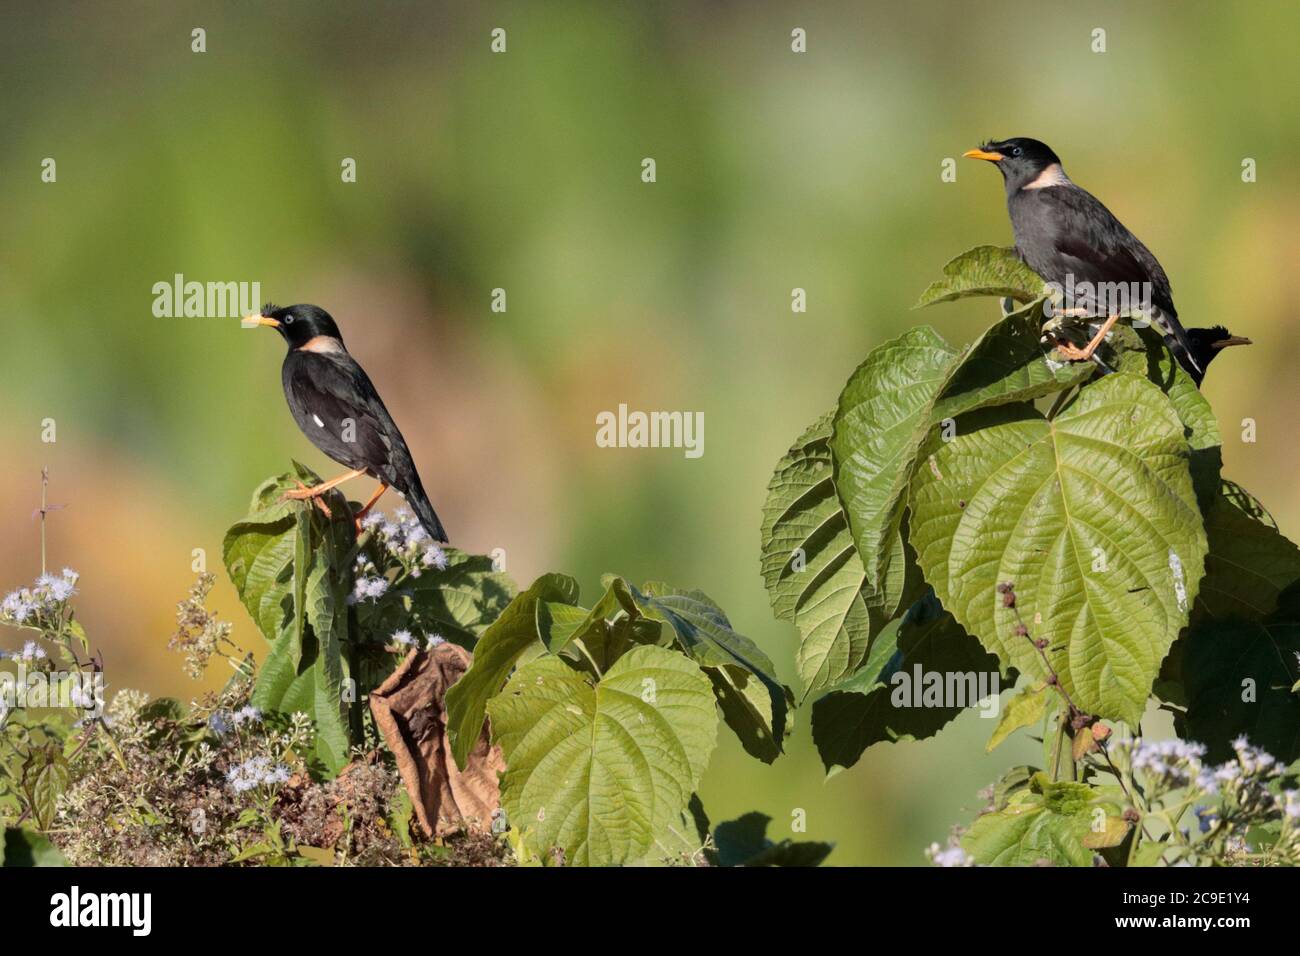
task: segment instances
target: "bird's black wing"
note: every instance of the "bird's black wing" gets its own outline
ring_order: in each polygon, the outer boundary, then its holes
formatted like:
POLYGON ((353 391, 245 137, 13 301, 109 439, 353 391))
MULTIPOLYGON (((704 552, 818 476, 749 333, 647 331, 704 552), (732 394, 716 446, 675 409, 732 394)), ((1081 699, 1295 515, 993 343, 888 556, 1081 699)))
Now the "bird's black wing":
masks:
POLYGON ((1030 264, 1051 281, 1063 281, 1065 274, 1072 274, 1076 282, 1101 283, 1150 283, 1152 303, 1165 313, 1176 317, 1169 280, 1161 265, 1145 246, 1096 197, 1074 185, 1022 191, 1025 201, 1040 205, 1031 221, 1049 234, 1037 237, 1038 256, 1047 256, 1048 260, 1030 264))
POLYGON ((1140 302, 1148 295, 1153 308, 1150 317, 1177 359, 1199 384, 1204 371, 1194 356, 1187 335, 1178 320, 1167 275, 1152 253, 1093 195, 1072 184, 1033 190, 1020 190, 1016 202, 1026 204, 1013 211, 1013 221, 1017 214, 1028 233, 1022 246, 1020 234, 1016 242, 1026 263, 1047 280, 1064 284, 1066 275, 1072 275, 1075 283, 1123 283, 1132 286, 1140 302))
POLYGON ((317 352, 294 350, 286 358, 282 372, 285 394, 293 416, 307 437, 326 455, 351 468, 364 470, 380 480, 402 487, 397 478, 402 466, 409 466, 410 456, 400 433, 366 373, 350 355, 342 352, 317 352))
POLYGON ((402 494, 434 541, 447 542, 447 533, 427 496, 405 440, 363 368, 346 352, 318 352, 295 350, 288 354, 282 369, 283 387, 292 413, 299 426, 322 452, 350 468, 363 470, 402 494))

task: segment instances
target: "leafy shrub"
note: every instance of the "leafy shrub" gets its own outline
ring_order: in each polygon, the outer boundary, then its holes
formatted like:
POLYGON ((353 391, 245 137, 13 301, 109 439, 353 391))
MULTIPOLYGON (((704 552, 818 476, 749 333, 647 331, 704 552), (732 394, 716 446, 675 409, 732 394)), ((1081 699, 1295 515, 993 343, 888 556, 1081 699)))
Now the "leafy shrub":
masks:
POLYGON ((1183 845, 1183 814, 1198 800, 1215 796, 1199 773, 1179 778, 1185 798, 1169 812, 1169 781, 1139 783, 1142 715, 1153 705, 1173 713, 1177 732, 1228 776, 1245 748, 1262 747, 1284 764, 1299 757, 1300 553, 1254 498, 1221 475, 1221 435, 1209 404, 1154 332, 1140 322, 1115 326, 1094 363, 1065 363, 1041 337, 1048 319, 1042 282, 1008 250, 982 246, 953 260, 920 299, 920 307, 968 296, 1006 296, 1000 319, 972 345, 955 349, 930 327, 917 327, 873 350, 844 385, 837 404, 804 432, 778 464, 769 487, 762 529, 762 569, 774 612, 799 631, 798 671, 813 704, 812 734, 828 772, 854 764, 869 745, 933 736, 975 699, 953 696, 954 677, 980 687, 1021 681, 990 741, 990 750, 1017 729, 1042 723, 1045 768, 1011 768, 995 787, 989 807, 952 849, 931 848, 940 862, 1089 864, 1100 855, 1110 863, 1227 860, 1230 829, 1239 837, 1249 824, 1271 848, 1271 862, 1295 858, 1293 776, 1270 762, 1271 797, 1220 815, 1219 839, 1194 852, 1183 845), (938 692, 919 705, 899 688, 919 675, 939 675, 938 692))
MULTIPOLYGON (((320 479, 296 462, 293 471, 259 485, 248 514, 226 534, 222 556, 241 601, 269 647, 260 668, 234 638, 235 627, 204 607, 215 578, 205 574, 178 606, 177 629, 169 642, 192 677, 224 659, 235 671, 223 691, 185 704, 122 690, 106 711, 23 708, 5 716, 0 804, 13 863, 60 862, 127 865, 497 865, 657 863, 675 865, 817 865, 832 849, 828 844, 769 840, 761 813, 712 828, 695 791, 715 745, 720 715, 750 753, 769 763, 781 753, 792 699, 768 659, 705 594, 608 576, 593 608, 580 607, 578 584, 566 575, 546 574, 521 593, 489 559, 438 546, 410 514, 370 515, 354 530, 351 504, 335 489, 317 504, 282 500, 283 491, 320 479)), ((46 662, 47 644, 72 666, 99 675, 103 662, 81 660, 76 651, 87 642, 71 611, 76 575, 68 571, 6 598, 0 621, 33 633, 20 658, 46 662)))

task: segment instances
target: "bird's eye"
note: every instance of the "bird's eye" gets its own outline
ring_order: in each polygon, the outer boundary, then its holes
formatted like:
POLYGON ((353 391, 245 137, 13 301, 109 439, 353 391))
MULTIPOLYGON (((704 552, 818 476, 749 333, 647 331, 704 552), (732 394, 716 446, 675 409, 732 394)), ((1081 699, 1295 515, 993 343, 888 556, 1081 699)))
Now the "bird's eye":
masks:
POLYGON ((286 315, 284 320, 285 324, 292 324, 295 318, 291 313, 290 315, 286 315))
POLYGON ((1022 151, 1021 147, 1016 146, 1011 149, 1011 155, 1017 157, 1021 155, 1022 151))

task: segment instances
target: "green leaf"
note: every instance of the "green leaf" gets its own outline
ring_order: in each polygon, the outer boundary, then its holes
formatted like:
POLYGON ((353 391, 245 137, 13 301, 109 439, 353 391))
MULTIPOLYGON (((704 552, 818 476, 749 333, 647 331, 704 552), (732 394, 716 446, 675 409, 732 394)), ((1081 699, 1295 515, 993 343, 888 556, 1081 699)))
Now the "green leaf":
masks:
POLYGON ((679 817, 688 803, 716 743, 717 715, 709 682, 694 663, 674 651, 642 645, 625 653, 596 684, 554 656, 544 656, 520 668, 499 695, 488 703, 494 737, 503 750, 508 768, 502 778, 502 803, 513 825, 524 828, 527 842, 539 853, 558 846, 569 865, 607 865, 636 860, 649 850, 657 834, 679 817))
POLYGON ((795 705, 791 691, 741 667, 726 665, 704 669, 712 684, 724 720, 740 740, 747 753, 767 763, 773 762, 783 751, 784 738, 791 732, 790 713, 795 705))
POLYGON ((976 247, 954 258, 945 265, 942 278, 929 286, 921 295, 916 308, 970 296, 1009 296, 1023 303, 1027 303, 1044 296, 1045 282, 1019 258, 1013 249, 985 245, 976 247))
POLYGON ((840 397, 830 444, 834 462, 836 486, 871 588, 889 595, 888 577, 905 508, 908 485, 916 469, 919 449, 934 426, 947 426, 954 417, 987 406, 1031 400, 1085 381, 1095 373, 1091 363, 1071 364, 1058 361, 1052 348, 1041 343, 1042 301, 1036 302, 1003 318, 958 356, 928 327, 916 328, 873 351, 850 379, 840 397))
POLYGON ((1023 618, 1035 639, 1047 640, 1053 667, 1078 707, 1099 716, 1137 723, 1162 659, 1185 622, 1203 572, 1206 541, 1188 470, 1189 453, 1182 424, 1165 394, 1148 380, 1116 373, 1087 386, 1052 422, 1026 404, 1003 405, 961 416, 953 440, 930 439, 912 485, 912 540, 925 576, 954 617, 1007 664, 1045 678, 1032 642, 1014 631, 1023 618), (1004 605, 998 586, 1014 584, 1020 617, 1004 605))
POLYGON ((1188 632, 1182 670, 1188 704, 1180 735, 1206 744, 1210 761, 1222 761, 1232 755, 1231 740, 1242 734, 1285 763, 1300 759, 1300 697, 1292 690, 1300 675, 1300 582, 1287 588, 1278 597, 1278 608, 1261 620, 1203 620, 1188 632))
POLYGON ((425 568, 419 578, 407 579, 399 586, 391 588, 377 600, 366 600, 357 605, 358 626, 365 641, 380 642, 388 640, 395 631, 403 628, 424 636, 438 635, 451 642, 471 649, 491 623, 499 617, 515 595, 515 586, 508 575, 496 570, 490 556, 468 554, 447 546, 441 546, 447 561, 445 569, 425 568))
POLYGON ((292 617, 292 595, 287 584, 292 572, 296 520, 293 515, 286 514, 273 521, 243 521, 233 526, 227 533, 223 550, 224 563, 243 603, 266 640, 270 642, 276 641, 292 617))
POLYGON ((24 762, 22 772, 22 787, 27 799, 32 818, 38 829, 45 830, 52 826, 56 818, 58 797, 66 790, 71 778, 69 766, 60 747, 53 742, 44 747, 33 749, 24 762))
MULTIPOLYGON (((306 508, 299 508, 296 515, 294 541, 293 570, 293 626, 291 631, 290 658, 296 671, 301 662, 302 648, 306 619, 307 581, 311 572, 313 552, 311 545, 311 511, 306 508)), ((321 586, 318 579, 316 587, 321 586)))
POLYGON ((830 854, 834 844, 806 841, 797 842, 787 839, 775 844, 765 833, 772 818, 755 810, 734 820, 718 824, 713 833, 716 850, 713 854, 715 865, 723 867, 761 867, 765 866, 804 867, 818 866, 830 854))
POLYGON ((782 751, 784 737, 788 734, 787 714, 794 701, 791 692, 778 681, 771 660, 753 641, 733 630, 724 612, 704 592, 680 590, 666 584, 650 582, 641 590, 629 585, 631 595, 641 613, 647 618, 668 626, 681 649, 707 672, 715 687, 725 720, 751 755, 770 764, 782 751))
POLYGON ((524 592, 517 596, 485 631, 474 648, 474 659, 470 667, 448 691, 446 698, 448 720, 447 731, 457 765, 464 770, 470 752, 481 733, 488 700, 498 692, 521 654, 532 644, 539 641, 536 604, 540 601, 576 605, 579 589, 576 581, 567 575, 547 574, 539 578, 524 592))
POLYGON ((867 661, 859 671, 813 704, 812 724, 814 741, 828 774, 855 764, 867 747, 876 743, 923 739, 936 733, 966 708, 974 706, 985 693, 997 693, 999 687, 998 662, 947 613, 932 594, 928 594, 876 637, 867 661), (936 700, 925 695, 926 676, 935 674, 946 684, 950 674, 960 676, 961 700, 936 700))
POLYGON ((1003 715, 986 745, 986 752, 991 752, 1015 731, 1032 725, 1042 720, 1046 711, 1048 690, 1045 682, 1039 682, 1024 688, 1016 693, 1003 707, 1003 715))
POLYGON ((584 608, 560 602, 538 601, 536 605, 536 623, 539 635, 548 652, 556 654, 568 646, 573 639, 596 625, 597 621, 593 620, 592 612, 584 608))
POLYGON ((301 658, 296 665, 292 658, 292 641, 287 636, 276 642, 259 669, 251 701, 259 709, 286 713, 303 712, 313 719, 315 726, 315 755, 332 775, 348 764, 351 741, 345 714, 346 705, 343 686, 344 675, 340 642, 342 632, 346 627, 346 610, 340 599, 338 615, 318 618, 304 633, 301 658))
POLYGON ((930 419, 933 424, 982 407, 1038 398, 1084 382, 1095 374, 1096 368, 1091 362, 1067 362, 1052 345, 1043 343, 1041 330, 1045 319, 1041 298, 1002 318, 962 353, 960 359, 950 370, 931 411, 930 419))
POLYGON ((1006 806, 1012 796, 1029 787, 1035 775, 1039 772, 1038 768, 1027 765, 1017 765, 1005 771, 999 779, 993 784, 991 798, 991 809, 997 810, 1006 806))
POLYGON ((841 393, 829 444, 835 463, 835 482, 870 589, 878 593, 884 588, 890 553, 903 518, 906 491, 916 453, 931 424, 931 409, 956 359, 956 354, 932 328, 921 326, 874 349, 851 377, 841 393))
MULTIPOLYGON (((308 713, 316 724, 315 757, 333 774, 348 762, 351 740, 346 721, 344 646, 347 640, 347 594, 351 575, 346 561, 351 544, 351 529, 343 522, 328 521, 311 502, 279 501, 284 491, 297 487, 295 479, 309 485, 320 482, 314 473, 295 462, 295 472, 266 481, 255 493, 249 516, 229 529, 222 552, 229 575, 259 629, 272 647, 256 678, 252 698, 254 705, 269 711, 308 713)), ((346 501, 338 491, 328 492, 330 509, 336 514, 347 514, 346 501)))
MULTIPOLYGON (((611 645, 611 626, 621 618, 631 625, 626 616, 639 620, 640 614, 626 582, 616 575, 604 575, 605 592, 591 610, 558 602, 539 602, 537 606, 537 628, 543 644, 551 654, 569 653, 565 655, 575 661, 593 662, 603 671, 617 658, 609 654, 617 643, 619 653, 631 645, 615 641, 611 645)), ((641 643, 654 643, 658 629, 655 625, 653 634, 643 630, 640 635, 626 634, 641 643)))
POLYGON ((869 585, 835 489, 829 442, 833 412, 829 412, 806 431, 776 467, 764 506, 762 572, 776 617, 795 623, 801 637, 796 663, 807 695, 833 685, 853 674, 866 655, 872 637, 898 612, 900 601, 908 601, 909 584, 901 578, 909 568, 915 570, 915 558, 906 552, 902 532, 894 535, 885 587, 879 595, 869 585))
MULTIPOLYGON (((295 597, 299 571, 295 558, 298 553, 298 528, 304 524, 312 533, 311 543, 329 542, 334 550, 342 549, 339 533, 309 502, 280 501, 283 492, 297 487, 295 475, 284 474, 263 483, 254 494, 249 514, 228 530, 223 543, 223 561, 243 603, 266 640, 273 643, 290 632, 299 640, 301 619, 294 617, 295 597)), ((327 505, 337 514, 347 514, 346 498, 336 489, 326 493, 327 505)), ((320 478, 295 461, 296 478, 305 485, 318 484, 320 478)), ((301 566, 301 574, 307 575, 307 566, 301 566)))
POLYGON ((1002 809, 980 815, 962 837, 961 845, 980 865, 1003 866, 1031 866, 1043 863, 1081 867, 1092 866, 1094 848, 1115 845, 1129 829, 1122 817, 1122 808, 1109 791, 1071 782, 1054 783, 1042 772, 1034 776, 1029 788, 1015 791, 1002 809))
POLYGON ((45 835, 34 830, 20 827, 5 827, 0 846, 0 864, 6 867, 64 867, 68 865, 66 860, 60 852, 45 835))
POLYGON ((1213 409, 1192 378, 1172 355, 1159 332, 1149 325, 1133 330, 1144 347, 1147 377, 1165 392, 1183 424, 1191 453, 1191 471, 1198 502, 1203 511, 1208 510, 1219 493, 1222 458, 1222 438, 1213 409))
POLYGON ((709 819, 697 794, 693 794, 686 808, 674 818, 673 822, 657 835, 649 852, 641 859, 630 864, 636 866, 699 866, 712 865, 709 819))
POLYGON ((1262 620, 1275 610, 1280 592, 1300 578, 1300 549, 1278 531, 1270 516, 1257 501, 1237 485, 1225 480, 1204 517, 1209 549, 1206 559, 1206 572, 1196 600, 1197 610, 1214 619, 1238 617, 1248 620, 1262 620))

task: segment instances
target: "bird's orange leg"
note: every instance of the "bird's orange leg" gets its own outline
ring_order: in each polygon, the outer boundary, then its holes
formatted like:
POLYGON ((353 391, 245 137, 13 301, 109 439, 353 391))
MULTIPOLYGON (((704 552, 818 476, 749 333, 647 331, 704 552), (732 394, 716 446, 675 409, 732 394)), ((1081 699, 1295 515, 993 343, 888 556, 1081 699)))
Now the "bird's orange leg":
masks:
POLYGON ((364 470, 356 469, 329 481, 310 487, 304 485, 300 482, 295 482, 300 486, 296 489, 286 491, 281 495, 281 500, 289 499, 298 500, 314 500, 327 517, 331 517, 331 513, 320 498, 323 494, 348 480, 365 474, 364 470))
POLYGON ((1116 314, 1108 317, 1091 341, 1082 350, 1070 343, 1057 342, 1057 350, 1067 358, 1074 361, 1090 359, 1093 354, 1103 341, 1120 316, 1116 314))
POLYGON ((371 497, 361 509, 355 514, 354 519, 358 535, 361 531, 361 524, 362 520, 369 512, 389 487, 386 483, 381 482, 376 490, 371 497))

